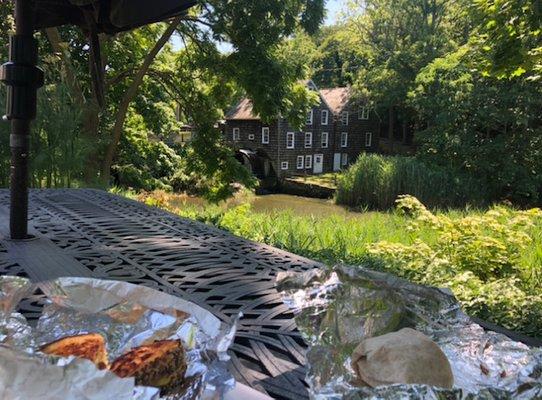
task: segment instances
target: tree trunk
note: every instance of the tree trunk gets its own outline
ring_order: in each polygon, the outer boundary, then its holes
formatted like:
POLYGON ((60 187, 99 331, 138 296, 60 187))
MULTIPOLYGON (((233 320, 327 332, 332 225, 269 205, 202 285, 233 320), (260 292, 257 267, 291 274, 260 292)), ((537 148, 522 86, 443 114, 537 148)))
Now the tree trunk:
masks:
MULTIPOLYGON (((54 52, 61 54, 60 55, 63 65, 63 74, 65 82, 73 97, 77 106, 82 112, 82 132, 89 142, 94 143, 98 141, 99 115, 101 110, 95 98, 89 100, 85 96, 76 74, 67 45, 63 44, 61 37, 57 28, 49 28, 45 30, 54 52)), ((92 150, 87 154, 83 173, 84 175, 84 180, 86 184, 94 184, 97 178, 99 168, 99 164, 96 150, 92 150)), ((95 148, 95 145, 90 148, 95 148)))
POLYGON ((45 30, 50 43, 54 52, 60 54, 63 66, 62 70, 65 80, 67 86, 75 100, 76 104, 83 110, 86 100, 78 80, 72 63, 70 54, 66 44, 62 42, 61 37, 57 28, 49 28, 45 30))
POLYGON ((388 138, 390 142, 390 145, 392 145, 394 140, 394 129, 395 117, 394 106, 390 106, 389 110, 388 111, 388 138))
POLYGON ((123 97, 116 115, 115 122, 112 133, 112 137, 103 160, 101 178, 102 182, 108 185, 110 177, 110 171, 117 149, 120 140, 122 135, 125 121, 130 104, 135 97, 140 86, 152 63, 160 51, 170 38, 181 21, 183 16, 178 16, 171 22, 166 30, 145 58, 141 66, 137 72, 130 86, 123 97))
POLYGON ((402 126, 402 142, 403 144, 407 144, 408 134, 408 126, 406 121, 403 121, 402 126))

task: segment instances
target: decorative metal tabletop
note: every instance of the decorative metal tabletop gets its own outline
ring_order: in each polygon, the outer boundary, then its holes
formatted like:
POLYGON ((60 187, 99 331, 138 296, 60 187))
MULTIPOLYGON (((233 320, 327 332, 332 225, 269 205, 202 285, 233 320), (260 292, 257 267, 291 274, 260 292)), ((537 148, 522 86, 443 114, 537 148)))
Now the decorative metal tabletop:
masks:
MULTIPOLYGON (((306 399, 304 343, 294 323, 293 316, 282 302, 273 284, 277 271, 302 271, 323 266, 318 263, 272 247, 248 241, 204 224, 179 217, 164 211, 97 190, 77 189, 31 190, 29 232, 37 239, 23 242, 8 241, 9 192, 0 189, 0 274, 25 276, 35 281, 47 280, 62 276, 80 276, 120 280, 147 286, 190 300, 209 310, 222 320, 228 322, 240 312, 244 314, 231 352, 233 373, 239 381, 278 399, 306 399)), ((31 321, 40 313, 40 292, 22 302, 21 310, 31 321)))

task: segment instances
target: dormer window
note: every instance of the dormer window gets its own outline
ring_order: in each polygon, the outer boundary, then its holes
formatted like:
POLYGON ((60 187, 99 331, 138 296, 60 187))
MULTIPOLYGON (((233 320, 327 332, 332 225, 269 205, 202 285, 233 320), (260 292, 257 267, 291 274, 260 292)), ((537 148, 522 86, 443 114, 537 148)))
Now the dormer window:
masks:
POLYGON ((343 126, 348 126, 349 122, 349 112, 347 111, 343 111, 341 114, 341 121, 343 126))
POLYGON ((370 116, 370 108, 368 107, 361 107, 358 114, 358 119, 361 120, 368 120, 370 116))
POLYGON ((321 125, 328 125, 329 119, 329 111, 327 110, 322 110, 321 113, 321 125))

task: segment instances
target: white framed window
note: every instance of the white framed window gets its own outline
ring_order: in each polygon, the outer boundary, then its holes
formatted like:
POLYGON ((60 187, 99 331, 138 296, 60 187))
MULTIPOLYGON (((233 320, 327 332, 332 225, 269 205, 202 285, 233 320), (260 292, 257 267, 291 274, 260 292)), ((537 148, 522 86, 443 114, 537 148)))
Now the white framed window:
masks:
POLYGON ((255 135, 253 134, 249 134, 248 137, 249 140, 254 140, 255 139, 255 135))
POLYGON ((311 109, 307 116, 306 123, 307 125, 311 125, 313 124, 314 110, 311 109))
POLYGON ((365 135, 365 146, 367 147, 371 147, 372 145, 372 132, 366 132, 365 135))
POLYGON ((321 147, 324 148, 328 148, 329 142, 329 133, 327 132, 322 132, 321 135, 321 147))
POLYGON ((304 167, 304 156, 302 155, 298 156, 297 157, 297 163, 296 165, 298 170, 303 169, 304 167))
POLYGON ((289 132, 287 133, 286 142, 286 146, 288 149, 292 149, 295 148, 295 136, 294 132, 289 132))
POLYGON ((342 132, 341 135, 341 147, 345 148, 346 147, 348 146, 348 133, 346 132, 342 132))
POLYGON ((305 168, 307 169, 311 169, 312 167, 312 155, 306 155, 305 158, 305 168))
POLYGON ((328 125, 329 119, 329 111, 327 110, 322 110, 321 113, 321 125, 328 125))
POLYGON ((358 113, 358 119, 361 120, 368 120, 370 116, 370 108, 368 107, 361 107, 358 113))
POLYGON ((348 126, 349 122, 349 112, 347 111, 343 111, 341 115, 341 121, 343 126, 348 126))
POLYGON ((305 148, 312 148, 312 132, 306 132, 305 135, 305 140, 304 144, 305 148))
POLYGON ((269 144, 269 131, 270 133, 269 127, 263 127, 262 130, 262 144, 269 144))
POLYGON ((341 156, 341 164, 342 166, 346 166, 348 163, 348 154, 344 153, 341 156))
POLYGON ((240 128, 233 128, 233 140, 236 141, 240 141, 240 128))
POLYGON ((283 161, 281 164, 281 170, 288 170, 289 168, 289 163, 287 161, 283 161))

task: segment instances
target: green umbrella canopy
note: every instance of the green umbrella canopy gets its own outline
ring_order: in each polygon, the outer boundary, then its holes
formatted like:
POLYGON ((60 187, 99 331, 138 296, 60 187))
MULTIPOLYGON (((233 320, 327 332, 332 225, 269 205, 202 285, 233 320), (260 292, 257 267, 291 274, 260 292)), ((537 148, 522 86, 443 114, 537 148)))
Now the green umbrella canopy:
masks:
POLYGON ((196 4, 197 0, 35 0, 35 25, 36 29, 59 26, 69 24, 76 25, 86 28, 92 26, 93 30, 99 33, 114 33, 129 30, 147 24, 164 20, 181 14, 196 4))

